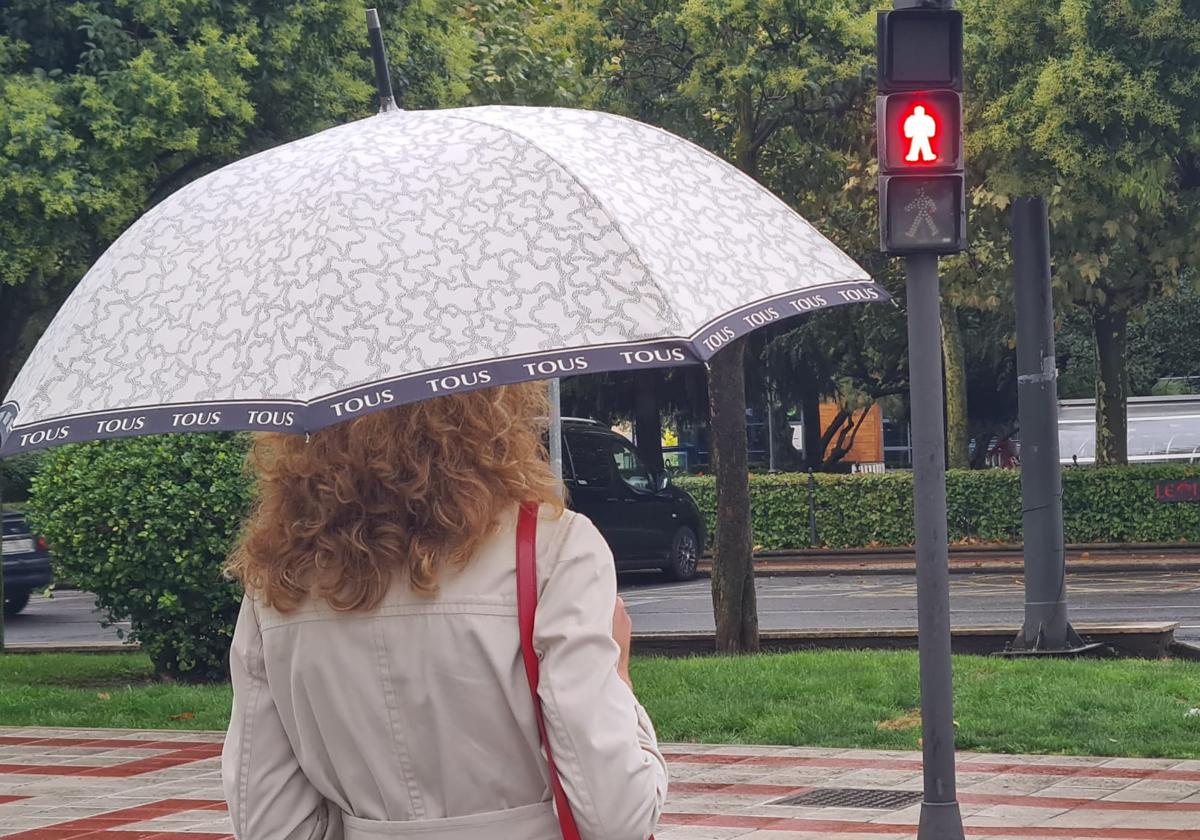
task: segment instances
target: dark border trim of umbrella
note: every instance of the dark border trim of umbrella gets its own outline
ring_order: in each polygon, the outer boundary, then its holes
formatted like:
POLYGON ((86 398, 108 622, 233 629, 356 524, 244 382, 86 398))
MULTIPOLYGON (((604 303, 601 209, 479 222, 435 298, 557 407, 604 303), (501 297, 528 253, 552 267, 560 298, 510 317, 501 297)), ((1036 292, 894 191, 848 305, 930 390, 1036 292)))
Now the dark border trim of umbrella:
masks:
POLYGON ((248 431, 311 432, 354 417, 427 398, 497 386, 581 374, 704 363, 728 343, 756 329, 787 318, 850 303, 885 302, 892 299, 886 291, 870 281, 850 281, 775 296, 740 308, 715 320, 689 339, 673 338, 565 349, 468 363, 381 380, 308 402, 285 400, 236 400, 138 407, 82 413, 14 427, 18 406, 11 402, 0 405, 0 458, 66 443, 163 433, 248 431))

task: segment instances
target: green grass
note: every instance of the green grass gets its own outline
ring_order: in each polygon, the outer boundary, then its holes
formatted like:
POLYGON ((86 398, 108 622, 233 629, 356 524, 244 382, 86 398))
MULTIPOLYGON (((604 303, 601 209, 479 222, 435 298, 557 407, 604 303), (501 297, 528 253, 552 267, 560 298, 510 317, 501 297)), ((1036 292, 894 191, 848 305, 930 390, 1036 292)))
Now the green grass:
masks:
MULTIPOLYGON (((635 659, 632 678, 662 740, 916 749, 920 732, 910 713, 918 704, 916 657, 914 653, 827 651, 737 658, 635 659), (886 721, 900 721, 899 728, 878 728, 886 721)), ((956 711, 959 748, 983 751, 1200 758, 1200 717, 1184 717, 1188 709, 1200 706, 1200 664, 1180 661, 1106 660, 1015 660, 956 656, 956 711)), ((83 727, 221 729, 226 725, 231 697, 229 687, 155 684, 148 659, 142 655, 0 655, 0 722, 9 725, 83 727)))
POLYGON ((92 727, 221 730, 228 722, 232 693, 228 685, 191 686, 156 683, 148 656, 140 654, 11 654, 0 656, 0 724, 12 726, 92 727))
MULTIPOLYGON (((900 719, 920 704, 915 653, 824 651, 742 658, 653 659, 634 662, 634 682, 663 740, 917 749, 920 728, 880 729, 878 723, 900 719)), ((1200 758, 1200 717, 1184 717, 1188 709, 1200 706, 1200 664, 1180 661, 1116 660, 1040 660, 955 656, 957 743, 961 749, 1010 753, 1041 753, 1200 758)))

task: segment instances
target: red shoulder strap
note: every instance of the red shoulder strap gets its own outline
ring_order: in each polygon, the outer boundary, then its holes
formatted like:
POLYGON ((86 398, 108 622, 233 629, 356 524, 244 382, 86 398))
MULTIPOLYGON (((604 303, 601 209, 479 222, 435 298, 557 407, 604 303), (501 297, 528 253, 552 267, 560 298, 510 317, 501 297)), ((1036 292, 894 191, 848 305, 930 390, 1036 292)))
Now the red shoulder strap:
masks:
POLYGON ((570 805, 560 781, 547 735, 538 689, 539 681, 539 660, 533 645, 534 622, 538 595, 536 565, 536 538, 538 507, 537 503, 523 503, 520 509, 517 530, 517 593, 520 640, 526 674, 536 715, 540 739, 545 751, 552 791, 558 818, 564 840, 581 840, 570 805))

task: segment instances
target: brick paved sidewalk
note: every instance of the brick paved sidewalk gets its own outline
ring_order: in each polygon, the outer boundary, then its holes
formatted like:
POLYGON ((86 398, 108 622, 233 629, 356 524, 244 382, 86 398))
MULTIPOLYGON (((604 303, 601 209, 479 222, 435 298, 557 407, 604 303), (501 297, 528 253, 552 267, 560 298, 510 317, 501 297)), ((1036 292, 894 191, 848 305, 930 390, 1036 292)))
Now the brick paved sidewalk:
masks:
MULTIPOLYGON (((19 840, 229 840, 231 828, 222 798, 219 764, 220 734, 97 730, 0 729, 0 837, 19 840)), ((783 840, 914 838, 919 809, 919 796, 904 795, 921 789, 919 756, 912 753, 803 748, 666 745, 672 776, 670 801, 657 835, 662 840, 718 839, 783 840)), ((969 838, 1074 838, 1078 840, 1200 840, 1200 761, 985 755, 960 754, 959 792, 969 838)))

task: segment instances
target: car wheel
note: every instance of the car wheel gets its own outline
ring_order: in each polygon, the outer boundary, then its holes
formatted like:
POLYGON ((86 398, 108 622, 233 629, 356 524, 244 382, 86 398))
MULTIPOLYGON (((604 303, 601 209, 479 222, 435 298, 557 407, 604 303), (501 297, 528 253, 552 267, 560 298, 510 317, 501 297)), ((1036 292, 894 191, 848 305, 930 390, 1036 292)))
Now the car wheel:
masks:
POLYGON ((31 594, 30 590, 16 590, 14 591, 5 591, 4 598, 3 612, 6 617, 18 615, 27 605, 31 594))
POLYGON ((693 579, 696 575, 699 556, 699 544, 695 533, 689 526, 679 527, 675 534, 672 543, 667 571, 670 577, 675 580, 684 581, 693 579))

